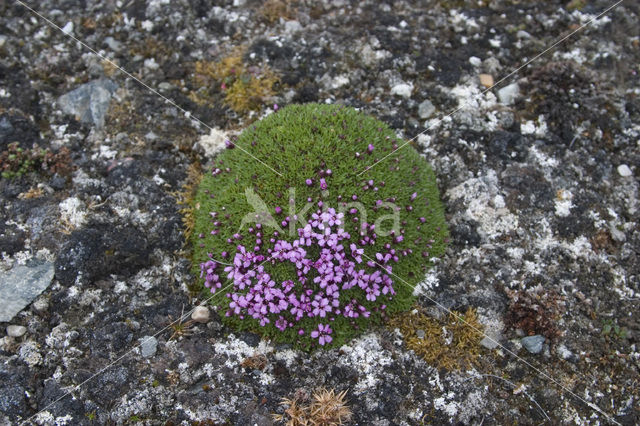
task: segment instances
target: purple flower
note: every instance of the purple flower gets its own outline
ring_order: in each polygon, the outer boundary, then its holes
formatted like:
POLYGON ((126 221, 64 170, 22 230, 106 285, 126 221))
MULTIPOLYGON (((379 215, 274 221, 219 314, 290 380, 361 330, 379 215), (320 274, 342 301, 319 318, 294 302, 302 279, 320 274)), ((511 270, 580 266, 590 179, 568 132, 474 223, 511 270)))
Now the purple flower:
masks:
POLYGON ((313 183, 312 179, 309 179, 309 178, 305 180, 306 185, 311 186, 313 183))
POLYGON ((318 294, 315 296, 314 301, 310 304, 314 307, 312 312, 314 316, 319 316, 324 318, 328 312, 331 312, 332 308, 329 299, 318 294))
POLYGON ((229 140, 225 140, 225 142, 224 142, 227 149, 231 149, 235 148, 235 145, 229 140))
POLYGON ((372 153, 374 149, 374 145, 373 144, 369 144, 367 148, 367 151, 370 153, 372 153))
POLYGON ((328 187, 326 182, 324 178, 321 178, 320 180, 320 184, 321 190, 326 190, 327 188, 328 187))
POLYGON ((329 335, 333 332, 329 325, 318 324, 318 330, 311 331, 311 338, 319 338, 319 345, 323 346, 330 343, 332 341, 332 337, 329 335))
MULTIPOLYGON (((295 268, 296 276, 282 281, 273 279, 261 263, 266 257, 260 253, 263 236, 262 226, 258 223, 248 231, 257 244, 252 252, 242 245, 237 245, 231 264, 223 269, 235 289, 228 294, 229 304, 225 315, 242 319, 249 316, 257 320, 262 327, 269 324, 281 331, 294 326, 305 318, 323 318, 330 323, 339 315, 348 318, 368 317, 371 313, 355 299, 348 297, 349 303, 341 305, 340 299, 345 300, 344 293, 355 286, 362 290, 361 297, 369 301, 375 301, 384 296, 389 298, 395 294, 391 278, 383 272, 391 273, 390 260, 399 261, 395 251, 389 243, 374 254, 379 265, 370 260, 365 264, 374 271, 369 273, 364 269, 356 269, 356 265, 363 262, 364 249, 359 247, 367 244, 376 245, 375 225, 366 223, 362 224, 360 244, 346 243, 351 236, 340 226, 344 215, 329 207, 324 211, 318 209, 304 226, 297 230, 299 238, 291 242, 278 238, 278 233, 274 231, 271 239, 274 248, 267 248, 271 264, 278 262, 290 262, 295 268), (309 258, 309 252, 318 253, 308 247, 318 247, 320 251, 315 259, 309 258), (386 265, 380 271, 379 264, 386 265)), ((201 264, 201 277, 212 292, 221 287, 219 265, 212 259, 201 264)), ((318 329, 312 332, 322 345, 332 342, 330 325, 320 324, 318 329)), ((237 241, 243 234, 237 234, 232 236, 237 241)), ((407 249, 398 254, 407 255, 407 249)), ((401 241, 401 235, 393 240, 401 241)), ((321 179, 320 186, 327 184, 321 179)), ((225 251, 221 256, 229 257, 225 251)))

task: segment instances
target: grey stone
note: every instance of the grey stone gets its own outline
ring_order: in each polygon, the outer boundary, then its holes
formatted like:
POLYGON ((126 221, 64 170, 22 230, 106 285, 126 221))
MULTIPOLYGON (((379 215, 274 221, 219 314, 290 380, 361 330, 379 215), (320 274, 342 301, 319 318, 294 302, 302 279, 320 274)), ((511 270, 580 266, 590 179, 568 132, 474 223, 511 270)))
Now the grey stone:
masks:
POLYGON ((116 40, 113 37, 109 36, 103 39, 103 42, 111 49, 115 51, 120 51, 122 47, 122 43, 116 40))
POLYGON ((26 332, 27 331, 26 327, 19 325, 8 325, 6 329, 7 335, 15 338, 23 336, 26 332))
POLYGON ((424 119, 428 118, 433 115, 433 114, 436 110, 436 109, 432 102, 428 100, 426 100, 419 104, 418 109, 418 114, 420 118, 424 119))
POLYGON ((7 272, 0 272, 0 322, 8 322, 12 320, 14 316, 28 305, 50 285, 54 275, 54 267, 53 263, 40 261, 33 261, 26 265, 17 265, 7 272))
POLYGON ((517 83, 513 83, 498 90, 498 97, 501 103, 507 105, 513 104, 513 103, 519 94, 519 87, 517 83))
POLYGON ((545 341, 545 337, 540 335, 535 335, 533 336, 528 336, 521 339, 521 343, 526 350, 533 354, 537 354, 541 352, 543 348, 543 345, 545 341))
POLYGON ((156 354, 158 342, 156 338, 152 336, 146 336, 138 340, 140 340, 141 355, 145 358, 150 358, 156 354))
POLYGON ((480 345, 490 350, 492 350, 498 347, 499 345, 496 339, 486 336, 480 341, 480 345))
POLYGON ((420 329, 416 331, 416 336, 420 339, 424 339, 425 335, 425 331, 421 329, 420 329))
POLYGON ((108 110, 111 97, 118 87, 114 82, 108 79, 98 79, 85 84, 59 97, 57 103, 64 112, 75 115, 80 122, 92 124, 99 128, 103 127, 106 114, 108 110))

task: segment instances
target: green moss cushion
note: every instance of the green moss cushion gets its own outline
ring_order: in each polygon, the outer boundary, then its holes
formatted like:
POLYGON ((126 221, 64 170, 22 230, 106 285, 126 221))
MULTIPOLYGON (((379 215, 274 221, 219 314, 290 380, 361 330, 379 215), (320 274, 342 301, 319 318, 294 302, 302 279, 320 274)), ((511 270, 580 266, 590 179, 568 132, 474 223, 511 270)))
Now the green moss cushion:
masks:
POLYGON ((341 344, 390 313, 408 309, 413 302, 412 287, 420 281, 430 265, 430 259, 443 253, 448 233, 433 171, 411 146, 406 146, 375 164, 403 144, 385 124, 351 108, 330 105, 306 104, 288 106, 249 127, 217 157, 201 182, 194 200, 195 226, 192 236, 194 269, 205 289, 214 294, 212 301, 228 325, 236 330, 250 330, 304 349, 341 344))

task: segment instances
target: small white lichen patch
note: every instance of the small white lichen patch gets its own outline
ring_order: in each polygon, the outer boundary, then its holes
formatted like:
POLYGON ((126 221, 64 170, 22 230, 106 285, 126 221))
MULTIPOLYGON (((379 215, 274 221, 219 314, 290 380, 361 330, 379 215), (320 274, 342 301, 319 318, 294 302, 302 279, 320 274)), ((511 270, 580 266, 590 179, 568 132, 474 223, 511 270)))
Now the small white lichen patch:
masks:
POLYGON ((38 349, 38 344, 33 341, 27 341, 22 344, 19 349, 18 354, 21 360, 23 361, 31 367, 34 367, 42 363, 42 356, 38 349))
POLYGON ((354 388, 354 392, 363 392, 369 389, 373 389, 378 384, 379 378, 384 366, 391 364, 392 360, 389 353, 381 347, 379 337, 373 333, 369 333, 357 339, 349 345, 344 345, 340 348, 345 354, 339 359, 339 365, 354 368, 359 372, 359 379, 354 388))
POLYGON ((566 217, 570 215, 570 210, 573 206, 572 202, 573 198, 573 194, 569 191, 565 189, 561 189, 557 191, 555 200, 555 214, 560 217, 566 217))
POLYGON ((451 200, 457 200, 462 199, 464 204, 467 208, 464 214, 465 218, 479 223, 479 232, 489 240, 493 240, 505 234, 514 230, 518 227, 518 219, 504 206, 504 202, 502 197, 497 198, 498 194, 498 184, 496 174, 494 170, 489 170, 487 175, 469 179, 457 186, 448 190, 446 194, 451 200), (500 201, 497 204, 496 199, 500 201))
POLYGON ((265 354, 273 351, 273 347, 266 343, 265 341, 261 340, 257 348, 254 348, 250 346, 245 342, 237 338, 234 334, 230 334, 225 341, 219 341, 214 344, 215 353, 227 355, 229 359, 226 364, 228 367, 233 368, 241 363, 244 358, 258 354, 265 354))
POLYGON ((455 86, 450 92, 458 101, 459 108, 457 116, 457 120, 461 120, 473 128, 488 130, 495 130, 498 125, 494 110, 497 104, 497 97, 490 91, 483 93, 483 88, 479 87, 474 80, 467 83, 455 86), (479 114, 485 114, 485 117, 473 118, 479 114))
MULTIPOLYGON (((428 272, 423 280, 413 288, 413 296, 418 296, 425 293, 426 291, 430 290, 439 286, 439 280, 438 275, 437 268, 431 268, 428 272)), ((399 285, 405 285, 404 283, 400 282, 399 285)))
POLYGON ((436 398, 434 401, 434 408, 442 411, 450 417, 450 420, 453 420, 454 416, 458 413, 458 403, 454 400, 456 395, 452 392, 448 394, 447 393, 447 397, 451 398, 452 400, 448 402, 444 397, 436 398))
POLYGON ((198 141, 198 144, 205 150, 205 155, 209 158, 213 157, 225 148, 225 141, 230 139, 230 133, 226 132, 221 129, 217 128, 211 128, 209 135, 202 135, 198 141))
POLYGON ((284 361, 287 368, 291 368, 294 364, 298 358, 299 352, 291 349, 286 349, 278 351, 274 354, 274 358, 279 361, 284 361))
POLYGON ((538 137, 542 137, 547 134, 548 128, 546 121, 543 115, 540 115, 536 122, 529 120, 521 124, 521 133, 527 135, 525 134, 530 134, 534 135, 538 137))
POLYGON ((69 327, 66 323, 63 322, 53 328, 51 332, 45 339, 47 346, 54 348, 60 349, 68 346, 70 333, 67 332, 69 327))
POLYGON ((76 197, 71 197, 66 199, 59 204, 60 213, 62 222, 68 224, 73 228, 77 228, 83 225, 86 221, 87 213, 85 203, 76 197))

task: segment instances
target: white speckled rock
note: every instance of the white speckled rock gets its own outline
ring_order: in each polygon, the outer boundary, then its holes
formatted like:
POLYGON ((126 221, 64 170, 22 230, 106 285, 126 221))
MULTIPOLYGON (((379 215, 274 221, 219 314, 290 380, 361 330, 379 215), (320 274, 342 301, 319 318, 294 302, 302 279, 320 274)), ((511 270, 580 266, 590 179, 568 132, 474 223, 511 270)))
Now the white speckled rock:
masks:
POLYGON ((197 306, 194 310, 191 316, 192 320, 199 323, 208 323, 210 319, 210 314, 208 308, 203 306, 197 306))

